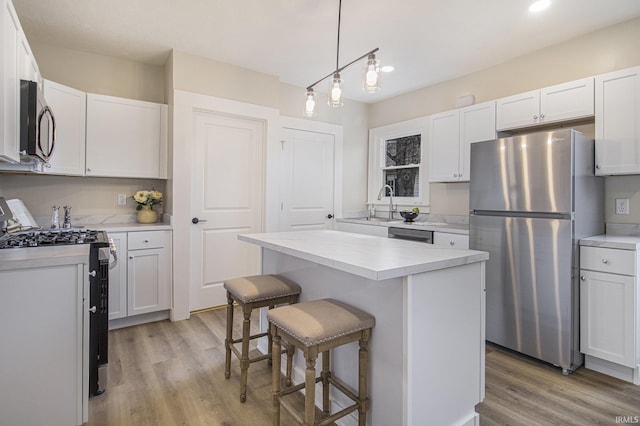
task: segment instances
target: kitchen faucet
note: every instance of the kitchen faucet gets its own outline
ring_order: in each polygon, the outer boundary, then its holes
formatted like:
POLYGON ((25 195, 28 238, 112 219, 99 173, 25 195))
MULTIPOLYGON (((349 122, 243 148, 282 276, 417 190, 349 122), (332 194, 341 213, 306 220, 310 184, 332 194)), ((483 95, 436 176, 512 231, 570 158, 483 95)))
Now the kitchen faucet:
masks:
POLYGON ((389 215, 389 220, 393 219, 393 214, 394 210, 393 205, 393 196, 394 194, 393 189, 390 185, 386 184, 380 188, 379 193, 377 199, 380 200, 385 189, 389 189, 390 194, 389 215))

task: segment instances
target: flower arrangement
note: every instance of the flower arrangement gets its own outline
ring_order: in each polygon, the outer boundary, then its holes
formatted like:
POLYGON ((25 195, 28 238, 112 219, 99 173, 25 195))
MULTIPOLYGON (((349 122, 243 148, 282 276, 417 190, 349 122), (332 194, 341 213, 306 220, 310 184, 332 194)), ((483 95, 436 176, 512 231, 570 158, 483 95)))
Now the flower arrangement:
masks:
POLYGON ((156 204, 161 205, 162 201, 163 194, 153 189, 149 191, 144 190, 136 192, 131 198, 136 201, 137 205, 136 210, 141 210, 144 206, 148 206, 151 208, 156 204))

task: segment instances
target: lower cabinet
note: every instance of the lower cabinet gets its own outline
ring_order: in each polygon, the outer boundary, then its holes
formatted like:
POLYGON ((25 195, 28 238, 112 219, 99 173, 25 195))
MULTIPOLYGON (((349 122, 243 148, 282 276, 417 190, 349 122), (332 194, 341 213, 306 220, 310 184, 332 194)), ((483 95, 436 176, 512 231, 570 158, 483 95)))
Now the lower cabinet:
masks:
POLYGON ((40 259, 39 263, 50 263, 51 266, 23 266, 18 262, 7 262, 0 271, 0 340, 1 344, 0 355, 0 425, 81 425, 87 422, 88 378, 88 369, 83 369, 84 361, 88 359, 88 311, 85 302, 88 297, 89 284, 86 264, 61 264, 62 258, 51 261, 40 259))
POLYGON ((585 367, 640 385, 640 317, 638 311, 640 307, 636 273, 638 251, 607 248, 581 246, 580 254, 580 351, 586 355, 585 367))
POLYGON ((172 280, 172 231, 158 231, 136 231, 109 234, 117 248, 119 261, 117 266, 110 271, 109 320, 115 320, 138 315, 167 310, 171 308, 172 280))

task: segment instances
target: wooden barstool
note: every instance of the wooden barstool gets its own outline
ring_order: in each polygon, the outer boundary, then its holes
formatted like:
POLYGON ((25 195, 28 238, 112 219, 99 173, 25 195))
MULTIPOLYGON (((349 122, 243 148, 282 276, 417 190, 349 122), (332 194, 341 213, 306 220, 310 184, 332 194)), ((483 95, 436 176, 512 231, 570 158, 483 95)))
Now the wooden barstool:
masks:
MULTIPOLYGON (((225 345, 226 350, 225 369, 225 378, 230 379, 231 351, 240 359, 241 374, 240 379, 240 402, 246 402, 247 375, 250 363, 266 360, 271 364, 272 342, 272 336, 269 328, 266 332, 250 335, 251 316, 253 309, 267 307, 271 309, 280 304, 290 304, 297 303, 301 289, 299 285, 283 277, 275 275, 256 275, 232 279, 224 282, 224 287, 227 291, 227 323, 225 345), (257 356, 249 359, 249 346, 250 340, 258 338, 268 336, 268 354, 257 356), (234 301, 242 307, 244 319, 241 338, 233 339, 233 305, 234 301), (236 347, 236 343, 241 343, 241 351, 236 347)), ((293 346, 287 349, 288 356, 287 365, 287 384, 291 384, 291 359, 293 355, 293 346)))
POLYGON ((359 426, 364 426, 366 422, 366 415, 369 405, 367 394, 368 380, 368 344, 375 321, 374 317, 363 311, 333 299, 321 299, 277 308, 269 311, 267 316, 272 328, 273 340, 272 392, 273 396, 273 426, 280 425, 280 406, 284 406, 296 420, 306 426, 328 424, 358 409, 359 426), (330 369, 330 349, 355 341, 359 341, 359 358, 358 389, 357 394, 333 376, 330 369), (301 349, 306 361, 305 382, 281 391, 280 375, 281 339, 301 349), (329 385, 333 385, 355 403, 334 414, 329 413, 329 385), (304 418, 282 397, 305 388, 305 405, 304 418), (315 386, 317 382, 322 382, 324 418, 320 421, 315 421, 315 386), (319 353, 322 353, 322 374, 316 378, 315 364, 319 353))

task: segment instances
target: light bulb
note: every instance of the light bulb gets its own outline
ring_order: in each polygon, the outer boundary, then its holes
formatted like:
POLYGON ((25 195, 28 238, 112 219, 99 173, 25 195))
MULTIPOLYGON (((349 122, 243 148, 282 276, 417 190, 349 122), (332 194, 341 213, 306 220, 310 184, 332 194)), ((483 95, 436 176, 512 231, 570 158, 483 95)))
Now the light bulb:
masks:
POLYGON ((377 92, 380 88, 379 71, 379 61, 376 59, 374 54, 370 54, 368 58, 364 68, 363 88, 364 92, 373 93, 377 92))
POLYGON ((335 73, 330 87, 328 99, 328 105, 332 107, 340 107, 343 105, 342 94, 342 80, 339 73, 335 73))
POLYGON ((306 97, 305 106, 304 116, 311 117, 315 116, 315 94, 313 90, 314 89, 308 89, 306 93, 306 97))

